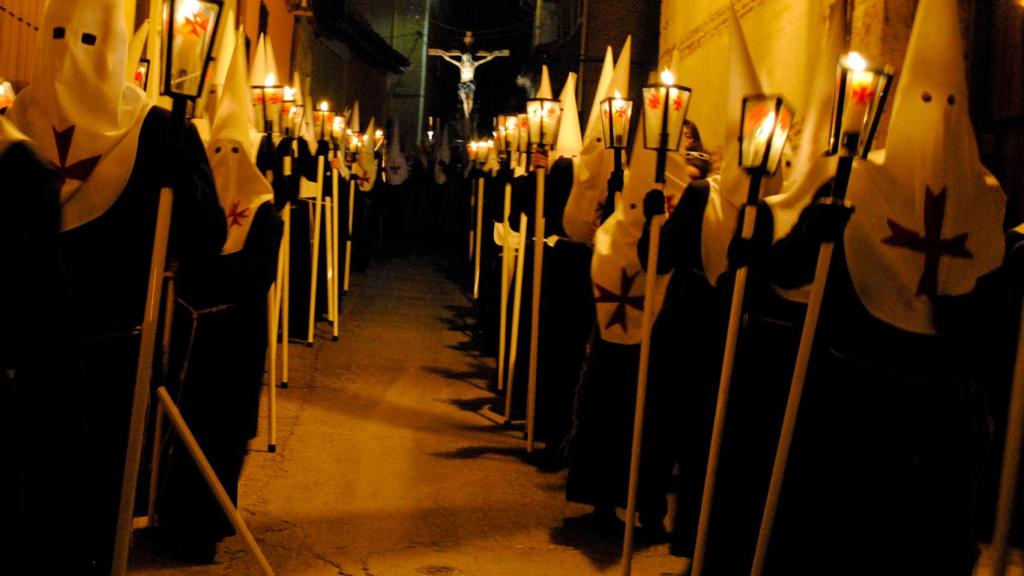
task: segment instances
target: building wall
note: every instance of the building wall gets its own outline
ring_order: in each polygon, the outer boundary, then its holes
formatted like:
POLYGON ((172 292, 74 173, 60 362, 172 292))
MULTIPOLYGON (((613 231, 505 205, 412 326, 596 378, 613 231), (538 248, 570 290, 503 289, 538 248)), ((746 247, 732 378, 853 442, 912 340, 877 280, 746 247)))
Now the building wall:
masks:
POLYGON ((646 81, 648 73, 656 68, 659 48, 659 24, 662 8, 657 0, 641 0, 634 2, 623 2, 611 0, 586 0, 580 10, 581 16, 585 13, 582 37, 586 45, 581 55, 582 61, 578 67, 578 73, 580 77, 579 108, 584 117, 588 114, 593 101, 607 45, 612 47, 615 59, 619 57, 619 53, 627 36, 632 35, 631 82, 632 97, 639 101, 641 88, 646 81))
MULTIPOLYGON (((968 72, 972 116, 983 162, 1000 180, 1009 199, 1007 226, 1024 222, 1024 73, 1024 3, 1010 0, 958 0, 965 51, 963 56, 968 72)), ((728 0, 662 0, 660 56, 665 63, 676 48, 682 56, 683 83, 695 88, 689 117, 697 123, 708 147, 720 147, 725 128, 720 120, 725 87, 725 64, 728 51, 728 0)), ((805 75, 817 46, 827 7, 837 0, 734 0, 750 49, 767 91, 783 93, 799 113, 804 108, 809 78, 805 75)), ((851 47, 865 54, 870 60, 890 65, 898 74, 906 52, 918 0, 850 0, 851 47)), ((888 118, 887 113, 880 126, 877 147, 884 147, 888 118)))
MULTIPOLYGON (((267 32, 273 45, 278 70, 282 77, 281 82, 291 83, 294 23, 294 19, 285 0, 262 0, 269 13, 267 32)), ((237 0, 239 20, 244 27, 251 46, 255 47, 258 33, 260 0, 237 0)))

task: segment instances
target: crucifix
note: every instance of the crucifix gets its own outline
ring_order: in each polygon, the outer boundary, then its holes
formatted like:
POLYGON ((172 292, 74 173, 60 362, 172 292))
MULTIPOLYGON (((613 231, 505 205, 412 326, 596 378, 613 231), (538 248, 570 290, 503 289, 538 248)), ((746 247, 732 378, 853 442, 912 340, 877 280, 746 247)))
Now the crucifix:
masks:
POLYGON ((432 56, 440 56, 460 69, 460 78, 458 91, 466 118, 468 119, 472 110, 475 87, 474 79, 476 67, 498 57, 510 56, 509 50, 471 52, 470 47, 473 42, 472 32, 467 32, 464 41, 467 47, 465 52, 457 51, 447 51, 439 49, 429 49, 428 54, 432 56))

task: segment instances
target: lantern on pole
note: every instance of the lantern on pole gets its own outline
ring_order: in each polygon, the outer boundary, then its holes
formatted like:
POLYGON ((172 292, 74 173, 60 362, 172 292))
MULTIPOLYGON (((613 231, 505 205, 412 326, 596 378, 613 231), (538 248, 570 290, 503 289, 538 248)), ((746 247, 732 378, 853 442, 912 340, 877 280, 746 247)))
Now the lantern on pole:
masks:
POLYGON ((851 52, 838 60, 829 145, 829 155, 838 154, 841 149, 844 154, 866 157, 871 148, 877 129, 893 80, 893 71, 882 68, 870 68, 864 58, 858 52, 851 52))
POLYGON ((674 74, 666 68, 661 74, 659 83, 649 85, 643 88, 644 106, 644 148, 657 151, 657 161, 655 181, 660 184, 664 184, 667 152, 678 150, 683 134, 683 127, 692 91, 687 87, 676 84, 674 74))
POLYGON ((150 65, 150 60, 144 57, 140 59, 133 75, 133 84, 145 92, 147 90, 149 77, 150 65))
POLYGON ((270 134, 281 134, 281 119, 284 111, 285 87, 278 84, 276 76, 272 73, 268 73, 263 85, 252 85, 252 92, 256 126, 258 131, 270 134))
POLYGON ((622 173, 622 152, 627 146, 633 103, 631 99, 623 98, 619 92, 615 91, 614 96, 601 101, 601 117, 603 133, 603 143, 606 149, 612 149, 614 153, 614 169, 616 173, 622 173))
MULTIPOLYGON (((821 199, 822 203, 843 204, 856 156, 867 158, 893 81, 893 74, 887 69, 872 69, 859 53, 852 52, 840 58, 837 69, 831 128, 829 134, 829 155, 840 154, 829 198, 821 199)), ((801 401, 827 285, 834 246, 834 241, 825 240, 820 244, 814 279, 810 290, 788 397, 757 541, 751 575, 760 576, 766 559, 801 401)))
POLYGON ((751 174, 770 175, 777 171, 793 117, 792 112, 785 106, 782 97, 770 95, 751 95, 743 98, 740 134, 740 166, 751 174))
POLYGON ((527 118, 529 141, 536 146, 543 150, 552 147, 555 141, 561 113, 561 105, 559 100, 551 98, 535 98, 527 101, 527 118))
POLYGON ((335 113, 331 111, 329 103, 324 99, 313 113, 313 119, 315 135, 318 140, 326 140, 330 137, 334 124, 335 113))
POLYGON ((209 55, 215 43, 223 0, 168 0, 164 5, 164 65, 161 92, 175 100, 181 99, 194 101, 201 93, 210 60, 209 55))
POLYGON ((296 90, 292 87, 285 85, 283 93, 283 104, 281 112, 281 124, 288 135, 297 136, 301 130, 301 124, 304 116, 305 106, 297 101, 296 96, 296 90))

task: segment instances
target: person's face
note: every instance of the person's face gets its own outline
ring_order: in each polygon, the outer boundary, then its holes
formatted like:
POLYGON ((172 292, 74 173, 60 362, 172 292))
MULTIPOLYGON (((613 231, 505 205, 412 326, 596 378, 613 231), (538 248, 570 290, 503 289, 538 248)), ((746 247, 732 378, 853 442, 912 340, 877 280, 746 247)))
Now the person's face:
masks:
POLYGON ((693 146, 694 142, 691 129, 689 125, 684 125, 683 132, 684 144, 687 150, 691 150, 693 146))

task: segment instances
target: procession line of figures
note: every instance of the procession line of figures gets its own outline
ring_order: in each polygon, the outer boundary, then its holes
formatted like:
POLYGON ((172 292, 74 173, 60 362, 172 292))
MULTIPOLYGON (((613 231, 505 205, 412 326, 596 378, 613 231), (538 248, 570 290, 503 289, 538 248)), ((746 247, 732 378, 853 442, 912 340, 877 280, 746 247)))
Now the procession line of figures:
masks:
MULTIPOLYGON (((980 162, 968 114, 964 71, 938 55, 962 52, 956 3, 922 0, 895 95, 885 148, 853 161, 846 204, 821 200, 831 189, 837 158, 820 155, 826 147, 835 63, 844 50, 843 18, 832 18, 817 74, 821 77, 804 118, 804 138, 793 146, 780 177, 766 179, 751 240, 738 237, 749 178, 737 162, 740 100, 762 91, 739 25, 733 20, 729 62, 729 98, 719 115, 727 121, 725 150, 709 156, 693 123, 686 124, 686 151, 668 153, 668 185, 654 189, 655 154, 636 142, 624 183, 610 174, 611 154, 602 147, 598 103, 583 131, 562 121, 558 140, 574 128, 583 140, 553 149, 541 208, 534 205, 538 180, 515 154, 496 178, 484 177, 484 225, 482 254, 478 318, 486 352, 508 362, 495 381, 495 410, 511 422, 525 419, 544 448, 536 461, 545 470, 567 469, 566 499, 593 506, 593 529, 623 529, 615 508, 626 509, 644 307, 655 307, 637 500, 639 538, 670 543, 671 554, 688 558, 701 553, 703 575, 751 574, 812 282, 821 243, 835 243, 821 313, 764 569, 769 574, 972 574, 980 545, 991 538, 1024 286, 1019 229, 1004 231, 1005 194, 980 162), (734 278, 741 268, 749 270, 727 411, 718 403, 734 278), (531 286, 533 250, 544 250, 539 321, 535 417, 530 423, 529 341, 531 286), (668 211, 660 242, 656 302, 644 301, 649 233, 653 217, 668 211), (724 418, 713 498, 703 503, 715 413, 724 418), (698 538, 702 507, 710 512, 705 534, 698 538), (544 220, 546 239, 534 241, 534 225, 544 220)), ((610 48, 594 102, 629 89, 613 78, 616 70, 629 68, 629 42, 613 65, 610 48)), ((1021 522, 1015 519, 1010 542, 1024 545, 1021 522)), ((468 213, 476 184, 462 206, 471 230, 477 217, 468 213)), ((572 89, 562 92, 562 109, 576 109, 572 89)))
MULTIPOLYGON (((292 334, 305 335, 314 319, 327 311, 330 291, 341 287, 314 273, 313 257, 330 253, 313 245, 314 238, 338 255, 332 265, 365 270, 380 218, 381 181, 374 178, 382 155, 358 153, 358 166, 343 166, 329 142, 315 139, 307 117, 297 137, 264 134, 254 130, 245 37, 242 29, 223 31, 209 122, 191 124, 183 131, 169 111, 155 106, 129 79, 133 73, 122 0, 73 0, 47 4, 31 85, 20 92, 9 109, 0 110, 0 168, 6 176, 0 188, 0 263, 6 274, 0 288, 0 381, 5 411, 0 430, 14 453, 8 472, 0 476, 0 516, 17 529, 1 546, 5 573, 35 574, 43 557, 50 572, 66 574, 123 574, 118 524, 121 493, 135 492, 135 516, 148 518, 155 540, 171 554, 185 561, 212 562, 219 540, 236 531, 179 433, 154 432, 155 401, 144 429, 131 415, 138 367, 153 364, 152 386, 165 387, 233 504, 249 442, 256 436, 261 390, 267 375, 267 350, 278 341, 277 302, 268 301, 268 290, 284 274, 279 264, 290 265, 292 334), (164 188, 172 189, 166 295, 157 332, 167 335, 149 363, 141 355, 150 268, 160 250, 158 206, 164 188), (351 202, 337 202, 334 240, 367 239, 345 255, 313 226, 324 226, 313 214, 339 169, 357 185, 351 202), (130 437, 144 436, 147 462, 160 463, 153 487, 144 469, 136 491, 123 486, 130 437), (54 518, 61 518, 60 554, 52 554, 54 518), (291 242, 282 242, 283 221, 291 221, 291 242), (279 258, 282 246, 291 247, 286 258, 279 258), (76 41, 91 34, 94 44, 76 41)), ((392 188, 404 181, 405 166, 391 169, 392 188)))

